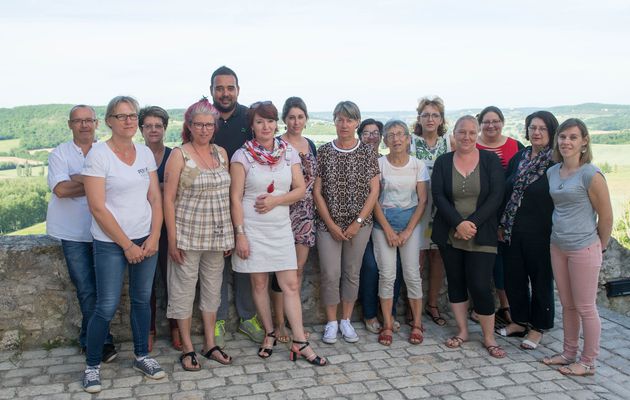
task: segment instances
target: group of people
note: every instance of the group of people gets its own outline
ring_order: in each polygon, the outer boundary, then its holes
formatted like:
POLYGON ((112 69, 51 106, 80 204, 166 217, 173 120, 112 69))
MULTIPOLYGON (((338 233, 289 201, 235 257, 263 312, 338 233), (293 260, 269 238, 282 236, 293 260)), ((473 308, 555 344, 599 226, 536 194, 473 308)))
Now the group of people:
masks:
POLYGON ((521 347, 534 350, 554 321, 553 280, 555 276, 563 307, 565 339, 563 353, 542 360, 549 365, 561 365, 560 373, 576 375, 594 374, 600 330, 595 300, 599 267, 610 236, 613 217, 604 176, 591 162, 589 131, 579 119, 569 119, 559 126, 551 112, 534 112, 525 121, 528 148, 501 133, 505 117, 497 107, 488 107, 475 117, 468 115, 459 118, 448 136, 442 99, 422 98, 413 134, 405 121, 362 120, 359 108, 351 101, 341 101, 332 112, 337 138, 318 148, 302 134, 309 116, 305 102, 296 96, 286 100, 281 112, 268 100, 247 107, 237 103, 240 87, 235 72, 223 65, 212 74, 210 89, 213 101, 203 98, 185 110, 180 146, 171 150, 163 144, 169 113, 156 105, 141 109, 134 97, 116 96, 107 106, 104 123, 112 130, 109 140, 94 143, 98 121, 93 107, 78 105, 71 109, 68 124, 74 139, 57 147, 50 155, 48 180, 52 193, 47 220, 48 233, 60 240, 83 315, 79 342, 87 357, 82 387, 91 394, 101 390, 100 365, 117 357, 109 327, 120 301, 124 275, 128 270, 135 369, 152 379, 161 379, 166 373, 150 354, 155 334, 155 273, 158 268, 167 290, 167 311, 173 347, 182 351, 179 362, 185 371, 200 371, 199 355, 225 365, 233 361, 225 351, 225 323, 228 307, 227 283, 231 273, 240 331, 259 344, 258 357, 270 358, 277 342, 291 342, 289 357, 293 362, 301 357, 317 367, 328 363, 311 348, 303 323, 300 295, 303 271, 310 249, 317 244, 321 274, 321 301, 327 318, 321 341, 332 345, 340 337, 352 344, 360 339, 350 320, 357 300, 361 301, 366 330, 378 334, 378 343, 389 346, 400 327, 395 309, 401 287, 406 287, 410 344, 417 345, 424 340, 421 268, 428 268, 429 286, 424 312, 439 327, 447 323, 438 309, 438 297, 446 274, 449 300, 458 330, 444 345, 456 349, 469 339, 467 318, 480 322, 484 344, 490 356, 502 359, 507 354, 495 341, 495 284, 506 325, 496 330, 499 335, 525 337, 521 347), (196 353, 191 338, 192 313, 197 284, 204 335, 202 350, 196 353), (585 348, 577 361, 580 324, 584 329, 585 348), (139 127, 147 146, 132 141, 139 127), (278 120, 284 121, 287 131, 278 136, 278 120), (388 151, 379 157, 381 138, 388 151), (469 315, 469 292, 473 305, 469 315))

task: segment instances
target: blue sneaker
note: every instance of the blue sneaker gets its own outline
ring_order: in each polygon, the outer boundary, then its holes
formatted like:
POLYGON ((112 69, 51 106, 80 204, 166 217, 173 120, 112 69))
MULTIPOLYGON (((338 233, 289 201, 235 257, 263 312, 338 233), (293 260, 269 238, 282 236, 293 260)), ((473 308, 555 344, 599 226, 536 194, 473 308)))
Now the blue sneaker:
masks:
POLYGON ((82 383, 84 391, 91 393, 96 393, 100 392, 102 388, 100 378, 100 367, 87 367, 84 373, 82 383))
POLYGON ((145 357, 139 360, 135 359, 133 363, 133 368, 138 371, 143 373, 147 377, 151 379, 162 379, 167 375, 156 360, 150 357, 145 357))

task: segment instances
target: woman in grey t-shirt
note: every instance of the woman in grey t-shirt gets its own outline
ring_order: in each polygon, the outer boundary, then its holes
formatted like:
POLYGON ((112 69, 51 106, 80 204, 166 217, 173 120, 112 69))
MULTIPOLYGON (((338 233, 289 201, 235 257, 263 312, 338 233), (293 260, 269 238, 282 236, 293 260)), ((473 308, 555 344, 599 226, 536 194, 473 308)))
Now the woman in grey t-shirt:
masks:
POLYGON ((602 255, 606 248, 611 234, 613 217, 609 193, 606 182, 600 170, 591 164, 592 155, 587 127, 581 120, 572 118, 562 123, 558 128, 555 140, 553 154, 554 159, 559 162, 547 171, 551 196, 555 207, 552 218, 553 222, 550 250, 553 270, 563 310, 563 321, 564 337, 563 352, 541 360, 547 365, 561 365, 559 372, 565 375, 585 376, 595 374, 595 361, 599 351, 599 343, 601 332, 601 323, 596 306, 596 297, 599 271, 602 263, 602 255), (580 328, 583 330, 584 346, 579 362, 577 358, 580 328))

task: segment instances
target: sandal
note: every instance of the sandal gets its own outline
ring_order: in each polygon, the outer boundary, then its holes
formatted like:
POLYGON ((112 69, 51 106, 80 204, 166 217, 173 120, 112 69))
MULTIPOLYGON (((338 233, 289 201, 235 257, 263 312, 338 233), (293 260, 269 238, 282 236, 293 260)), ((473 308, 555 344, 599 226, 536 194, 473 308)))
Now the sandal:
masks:
POLYGON ((264 347, 264 339, 262 345, 259 349, 258 352, 258 356, 264 359, 268 358, 272 355, 273 349, 273 348, 277 343, 277 339, 275 334, 275 330, 271 332, 266 334, 266 337, 274 338, 273 339, 272 347, 264 347))
POLYGON ((495 358, 502 358, 506 357, 507 354, 504 349, 503 349, 498 345, 493 345, 489 346, 485 346, 486 350, 488 351, 489 355, 495 358))
POLYGON ((383 327, 380 332, 378 338, 378 343, 385 346, 390 346, 393 340, 393 335, 392 337, 393 332, 392 328, 384 327, 383 327), (389 334, 387 333, 385 332, 389 332, 389 334))
POLYGON ((281 343, 288 343, 290 339, 290 337, 286 332, 287 327, 280 327, 277 329, 273 331, 277 331, 276 330, 279 332, 277 337, 277 341, 281 343))
POLYGON ((445 345, 449 348, 453 349, 460 348, 465 341, 465 340, 458 336, 453 336, 445 341, 445 345))
POLYGON ((543 358, 540 362, 548 366, 566 366, 575 363, 576 359, 569 359, 562 354, 560 353, 552 356, 543 358))
POLYGON ((560 373, 566 376, 576 376, 578 377, 583 376, 591 376, 595 375, 595 366, 582 363, 583 362, 575 362, 567 366, 563 366, 558 369, 560 373), (583 372, 578 369, 575 368, 579 368, 583 368, 583 372))
POLYGON ((324 366, 328 363, 326 359, 319 356, 313 352, 310 356, 306 356, 301 352, 305 349, 311 345, 308 341, 301 341, 293 340, 290 352, 290 360, 294 362, 301 356, 312 365, 320 366, 324 366), (304 345, 296 351, 294 349, 294 345, 304 345))
POLYGON ((530 333, 533 331, 537 332, 540 334, 539 339, 535 340, 531 338, 529 333, 520 345, 521 348, 525 350, 533 350, 537 348, 541 341, 543 337, 543 331, 535 328, 530 329, 530 333))
POLYGON ((495 329, 495 333, 503 337, 523 337, 527 335, 529 330, 525 327, 521 325, 514 323, 513 323, 501 328, 499 328, 495 329), (517 331, 515 330, 511 332, 508 332, 508 328, 513 324, 519 327, 521 327, 524 329, 521 331, 517 331))
POLYGON ((202 350, 202 355, 206 358, 215 361, 219 362, 219 363, 224 365, 228 365, 232 363, 232 358, 223 351, 221 350, 219 346, 215 346, 211 348, 211 349, 204 353, 202 350), (222 359, 218 358, 214 353, 216 352, 220 352, 218 353, 224 358, 222 359))
POLYGON ((186 371, 194 372, 199 371, 200 371, 201 367, 198 362, 196 353, 193 350, 192 352, 184 353, 180 355, 179 360, 182 368, 186 371), (184 362, 185 357, 186 358, 189 357, 190 359, 190 364, 194 367, 187 367, 184 362))
POLYGON ((446 325, 446 320, 440 316, 439 308, 436 306, 431 305, 427 303, 425 307, 425 314, 429 316, 433 321, 433 322, 439 326, 443 326, 446 325), (434 312, 430 311, 432 310, 436 310, 434 312))
POLYGON ((377 318, 375 318, 370 320, 365 318, 364 322, 366 329, 367 330, 372 333, 377 334, 379 333, 382 327, 380 323, 377 318))
POLYGON ((424 331, 422 326, 416 326, 412 327, 408 341, 410 343, 414 345, 418 345, 422 343, 424 338, 423 335, 423 331, 424 331))

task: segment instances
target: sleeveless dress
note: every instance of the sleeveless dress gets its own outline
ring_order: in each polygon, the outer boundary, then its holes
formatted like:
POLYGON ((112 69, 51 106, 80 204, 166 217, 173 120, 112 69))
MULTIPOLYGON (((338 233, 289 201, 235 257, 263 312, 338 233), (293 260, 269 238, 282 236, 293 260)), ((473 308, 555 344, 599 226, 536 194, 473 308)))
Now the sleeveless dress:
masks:
POLYGON ((300 244, 309 247, 313 247, 316 241, 315 216, 315 210, 313 194, 313 189, 316 176, 316 157, 310 149, 307 154, 300 153, 302 171, 306 184, 306 190, 305 197, 290 206, 290 215, 295 244, 300 244))
MULTIPOLYGON (((430 147, 426 142, 423 137, 413 135, 411 145, 411 154, 424 162, 430 175, 432 174, 433 166, 438 157, 451 151, 450 135, 438 136, 435 147, 430 147)), ((430 184, 430 179, 427 184, 427 197, 428 201, 423 215, 419 223, 421 231, 421 250, 425 250, 437 247, 431 240, 433 218, 436 211, 433 205, 433 201, 430 184)))
POLYGON ((239 152, 243 153, 250 167, 246 169, 245 187, 242 200, 244 229, 249 245, 249 256, 246 260, 241 258, 235 253, 232 257, 233 270, 240 273, 248 273, 271 272, 297 269, 297 262, 288 204, 277 206, 269 212, 262 214, 257 212, 254 207, 255 201, 259 195, 267 193, 268 187, 273 180, 274 186, 273 195, 281 195, 289 192, 292 180, 291 165, 291 152, 296 151, 289 145, 283 157, 275 166, 262 165, 256 162, 247 151, 241 148, 234 155, 232 162, 238 157, 239 152))
POLYGON ((219 162, 218 168, 204 170, 200 169, 184 149, 180 148, 184 159, 185 165, 181 173, 175 203, 175 213, 177 248, 184 250, 208 251, 223 251, 232 249, 234 245, 234 236, 230 212, 229 186, 231 182, 226 163, 216 145, 213 145, 213 154, 219 162))

